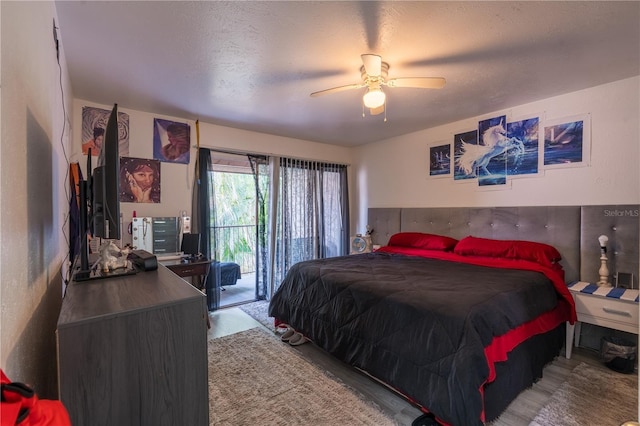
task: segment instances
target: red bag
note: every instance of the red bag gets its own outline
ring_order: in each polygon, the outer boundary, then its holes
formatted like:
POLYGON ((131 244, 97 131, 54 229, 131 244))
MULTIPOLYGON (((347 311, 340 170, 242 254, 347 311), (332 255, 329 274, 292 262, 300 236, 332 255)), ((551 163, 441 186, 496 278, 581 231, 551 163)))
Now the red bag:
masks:
POLYGON ((60 401, 52 400, 40 400, 32 389, 28 386, 22 383, 16 382, 11 382, 0 368, 1 397, 0 408, 0 426, 12 426, 16 425, 25 426, 72 426, 67 411, 60 401))

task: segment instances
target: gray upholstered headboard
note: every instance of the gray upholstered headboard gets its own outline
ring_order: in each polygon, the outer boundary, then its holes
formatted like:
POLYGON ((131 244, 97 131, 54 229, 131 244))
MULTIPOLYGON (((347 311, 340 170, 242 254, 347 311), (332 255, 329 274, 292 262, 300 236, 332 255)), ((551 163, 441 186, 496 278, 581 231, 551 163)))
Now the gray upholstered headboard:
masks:
POLYGON ((639 258, 640 234, 639 230, 640 214, 639 205, 603 205, 601 206, 583 206, 581 214, 581 261, 580 276, 582 280, 590 282, 597 282, 599 278, 598 272, 600 265, 600 249, 598 239, 599 235, 606 235, 609 240, 607 246, 608 267, 611 273, 611 282, 615 285, 615 273, 620 272, 632 273, 634 277, 633 287, 638 289, 639 267, 639 258))
MULTIPOLYGON (((395 232, 423 232, 449 236, 460 239, 468 235, 485 238, 526 240, 547 243, 557 248, 563 258, 561 262, 565 271, 565 278, 568 282, 580 279, 586 280, 593 279, 590 275, 581 276, 581 264, 588 268, 595 260, 596 282, 598 265, 599 247, 596 247, 596 257, 581 250, 585 242, 595 232, 594 242, 607 229, 618 228, 614 240, 609 232, 610 242, 618 248, 618 252, 624 252, 624 262, 616 259, 617 265, 631 268, 637 279, 638 273, 638 218, 623 222, 620 216, 609 217, 611 223, 598 222, 610 228, 600 228, 596 219, 591 220, 594 224, 593 231, 585 232, 581 224, 585 218, 600 215, 605 208, 618 209, 622 206, 597 206, 597 210, 592 211, 593 206, 586 207, 578 206, 536 206, 532 207, 480 207, 444 208, 370 208, 368 212, 368 223, 373 229, 372 235, 374 244, 384 245, 395 232), (581 260, 588 256, 590 261, 581 260), (631 229, 635 226, 635 232, 631 229)), ((634 206, 623 206, 629 210, 633 210, 634 206)))

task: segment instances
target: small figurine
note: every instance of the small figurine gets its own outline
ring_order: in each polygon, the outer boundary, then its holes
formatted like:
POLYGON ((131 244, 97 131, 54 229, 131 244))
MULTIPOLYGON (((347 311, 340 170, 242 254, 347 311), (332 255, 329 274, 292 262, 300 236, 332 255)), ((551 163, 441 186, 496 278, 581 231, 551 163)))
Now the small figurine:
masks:
POLYGON ((98 260, 94 266, 99 265, 101 270, 104 272, 109 272, 121 268, 128 268, 130 264, 128 259, 128 255, 132 249, 128 244, 122 249, 117 247, 113 240, 105 240, 100 247, 98 251, 100 256, 98 260))

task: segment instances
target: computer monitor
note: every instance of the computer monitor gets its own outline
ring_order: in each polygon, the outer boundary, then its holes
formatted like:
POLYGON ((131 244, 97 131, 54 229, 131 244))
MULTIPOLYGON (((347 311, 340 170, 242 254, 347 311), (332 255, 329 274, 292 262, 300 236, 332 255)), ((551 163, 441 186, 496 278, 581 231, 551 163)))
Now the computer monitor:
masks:
POLYGON ((200 234, 196 233, 185 233, 182 238, 181 251, 186 255, 194 257, 200 255, 201 251, 200 250, 200 234))

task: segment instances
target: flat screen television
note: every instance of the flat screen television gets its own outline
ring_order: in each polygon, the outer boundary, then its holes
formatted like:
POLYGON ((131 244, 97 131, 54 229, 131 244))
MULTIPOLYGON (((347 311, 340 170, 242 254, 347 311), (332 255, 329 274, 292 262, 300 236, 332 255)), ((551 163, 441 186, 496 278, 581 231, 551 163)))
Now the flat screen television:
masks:
POLYGON ((93 186, 92 190, 93 198, 92 216, 93 226, 93 236, 106 239, 120 239, 121 235, 120 222, 119 183, 120 168, 118 119, 117 104, 115 104, 110 115, 105 131, 103 145, 98 158, 98 162, 93 174, 93 186))
POLYGON ((79 270, 74 276, 75 281, 79 281, 116 276, 133 274, 137 271, 133 267, 121 268, 105 271, 89 262, 88 234, 91 233, 94 238, 102 238, 108 240, 117 240, 121 239, 119 188, 119 173, 120 169, 119 146, 118 111, 117 104, 114 104, 105 131, 103 143, 96 168, 91 172, 90 154, 89 152, 87 168, 88 180, 81 183, 80 193, 81 205, 80 233, 82 237, 79 270))

